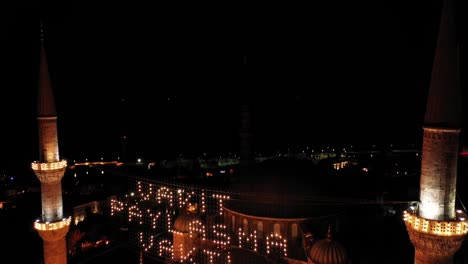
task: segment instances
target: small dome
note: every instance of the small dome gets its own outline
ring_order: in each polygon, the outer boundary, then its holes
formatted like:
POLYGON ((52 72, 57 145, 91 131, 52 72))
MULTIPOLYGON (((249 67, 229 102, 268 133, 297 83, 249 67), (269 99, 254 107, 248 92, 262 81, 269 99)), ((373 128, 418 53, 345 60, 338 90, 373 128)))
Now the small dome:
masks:
POLYGON ((190 230, 190 225, 197 221, 201 221, 200 217, 197 215, 193 213, 188 212, 184 212, 178 216, 174 223, 174 231, 185 233, 188 233, 190 230))
POLYGON ((309 253, 309 259, 315 264, 349 264, 347 253, 345 248, 341 244, 331 238, 330 232, 327 238, 320 240, 313 244, 309 253))

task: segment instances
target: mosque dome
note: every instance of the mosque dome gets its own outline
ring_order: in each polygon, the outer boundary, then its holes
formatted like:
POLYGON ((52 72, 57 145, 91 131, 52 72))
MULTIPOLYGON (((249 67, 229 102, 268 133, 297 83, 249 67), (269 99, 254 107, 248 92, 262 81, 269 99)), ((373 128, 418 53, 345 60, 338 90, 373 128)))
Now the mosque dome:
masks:
POLYGON ((176 219, 173 226, 175 232, 187 233, 190 232, 190 224, 196 221, 201 221, 201 218, 196 214, 188 212, 182 212, 176 219))
POLYGON ((317 201, 325 201, 317 197, 336 195, 330 191, 337 182, 332 182, 330 177, 327 177, 327 168, 311 160, 277 157, 257 163, 250 167, 247 173, 240 176, 238 182, 232 183, 230 187, 231 192, 241 195, 236 199, 232 199, 226 202, 225 207, 231 210, 249 215, 278 218, 302 218, 329 215, 333 214, 337 212, 333 205, 324 206, 317 201))
POLYGON ((314 264, 346 264, 350 263, 348 257, 346 249, 340 243, 335 240, 333 240, 329 231, 327 238, 318 241, 313 244, 309 252, 308 257, 310 261, 314 264))

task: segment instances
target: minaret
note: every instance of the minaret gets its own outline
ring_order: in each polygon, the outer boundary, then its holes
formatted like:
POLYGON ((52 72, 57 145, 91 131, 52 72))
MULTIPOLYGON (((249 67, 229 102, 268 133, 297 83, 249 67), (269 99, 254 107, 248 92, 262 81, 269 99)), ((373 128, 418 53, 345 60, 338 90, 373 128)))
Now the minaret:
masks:
POLYGON ((468 225, 465 221, 465 213, 455 208, 457 172, 459 149, 459 136, 461 129, 461 92, 459 84, 459 77, 457 45, 455 33, 455 26, 451 0, 444 0, 439 29, 425 116, 423 130, 423 140, 420 185, 420 205, 405 212, 405 222, 410 239, 415 248, 415 264, 432 264, 453 263, 453 256, 460 248, 465 236, 468 232, 468 225))
MULTIPOLYGON (((248 177, 248 173, 255 161, 253 146, 252 119, 252 108, 253 108, 251 100, 250 95, 240 98, 241 102, 241 116, 239 132, 240 145, 239 156, 240 154, 239 167, 241 176, 248 177)), ((246 63, 246 56, 244 56, 244 63, 242 71, 241 82, 243 83, 247 81, 247 77, 248 71, 246 63)))
POLYGON ((34 223, 34 227, 38 232, 43 241, 44 259, 44 264, 58 264, 67 263, 66 237, 69 227, 71 218, 64 218, 62 204, 62 193, 61 180, 64 175, 67 166, 66 161, 59 158, 57 128, 57 118, 53 94, 49 76, 47 60, 44 45, 44 39, 41 22, 41 40, 39 78, 38 105, 38 114, 37 119, 38 123, 39 145, 39 160, 32 163, 32 169, 41 183, 41 190, 42 212, 41 218, 34 223))
POLYGON ((254 161, 252 145, 251 116, 251 106, 247 101, 241 105, 241 126, 239 130, 240 140, 240 165, 242 169, 246 169, 251 166, 254 161))

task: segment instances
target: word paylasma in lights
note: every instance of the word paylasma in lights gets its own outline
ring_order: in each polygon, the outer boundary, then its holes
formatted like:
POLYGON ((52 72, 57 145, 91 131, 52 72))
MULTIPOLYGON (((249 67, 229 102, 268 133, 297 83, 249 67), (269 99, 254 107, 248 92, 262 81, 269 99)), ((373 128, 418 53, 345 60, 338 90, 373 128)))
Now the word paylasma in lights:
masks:
MULTIPOLYGON (((151 232, 159 233, 163 232, 167 234, 179 232, 172 228, 180 209, 187 209, 193 213, 198 212, 202 214, 223 215, 223 202, 230 199, 230 196, 222 192, 193 187, 185 187, 179 185, 163 183, 144 183, 138 180, 135 193, 131 193, 121 200, 115 198, 111 200, 111 215, 120 215, 125 216, 128 212, 127 221, 142 227, 144 231, 139 234, 139 243, 141 248, 154 254, 172 258, 174 253, 172 238, 152 235, 151 232)), ((222 223, 205 224, 197 218, 188 223, 189 238, 195 238, 212 242, 219 250, 229 252, 226 248, 230 247, 243 248, 257 252, 261 246, 266 249, 267 254, 287 257, 287 242, 278 234, 265 234, 259 237, 256 230, 251 231, 239 229, 239 232, 230 232, 229 228, 222 223)), ((216 258, 226 255, 206 251, 206 253, 214 262, 216 258)))

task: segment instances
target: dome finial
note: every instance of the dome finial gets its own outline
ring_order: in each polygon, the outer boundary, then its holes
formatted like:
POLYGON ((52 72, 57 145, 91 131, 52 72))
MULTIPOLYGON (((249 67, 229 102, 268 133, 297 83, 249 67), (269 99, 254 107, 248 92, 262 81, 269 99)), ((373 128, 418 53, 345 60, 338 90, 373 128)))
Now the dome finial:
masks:
POLYGON ((40 39, 43 44, 44 41, 44 26, 42 18, 40 20, 40 39))
POLYGON ((331 226, 328 226, 327 236, 328 237, 326 238, 331 240, 332 239, 332 235, 331 226))

